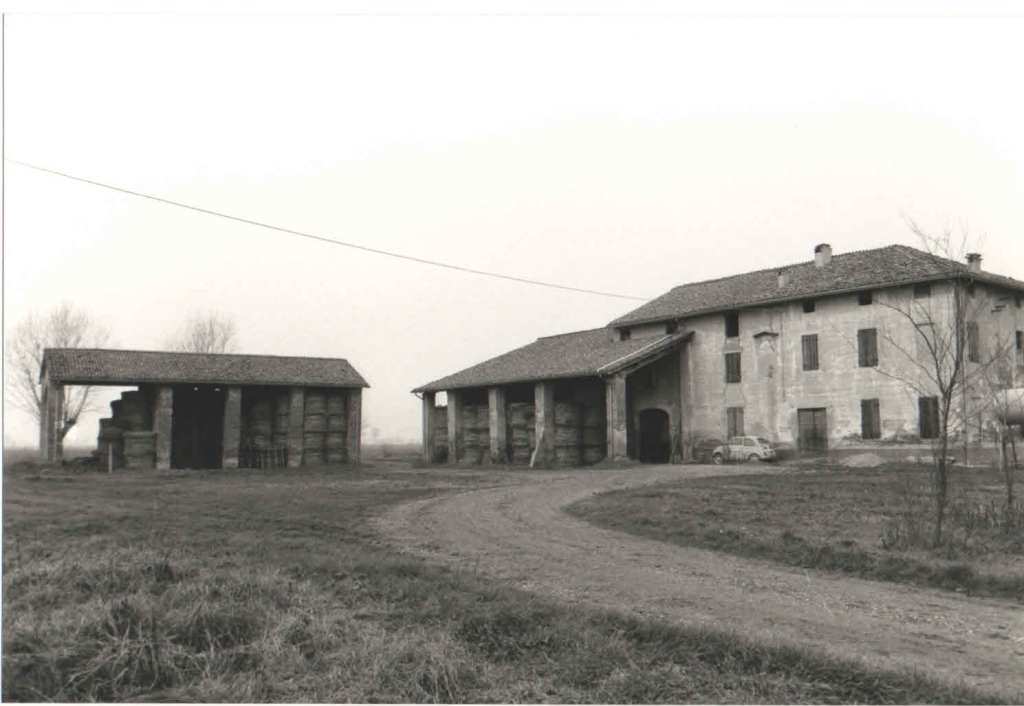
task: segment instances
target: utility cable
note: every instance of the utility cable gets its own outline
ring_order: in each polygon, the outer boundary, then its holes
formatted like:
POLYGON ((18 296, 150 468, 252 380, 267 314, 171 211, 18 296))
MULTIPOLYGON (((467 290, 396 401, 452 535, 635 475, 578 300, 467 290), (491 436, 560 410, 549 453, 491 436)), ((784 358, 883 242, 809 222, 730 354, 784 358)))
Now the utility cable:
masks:
POLYGON ((292 229, 263 222, 114 185, 13 159, 5 159, 10 163, 42 172, 148 200, 286 234, 375 254, 466 273, 495 278, 531 285, 606 297, 638 301, 648 301, 648 298, 576 287, 468 267, 424 258, 339 240, 316 234, 292 229))

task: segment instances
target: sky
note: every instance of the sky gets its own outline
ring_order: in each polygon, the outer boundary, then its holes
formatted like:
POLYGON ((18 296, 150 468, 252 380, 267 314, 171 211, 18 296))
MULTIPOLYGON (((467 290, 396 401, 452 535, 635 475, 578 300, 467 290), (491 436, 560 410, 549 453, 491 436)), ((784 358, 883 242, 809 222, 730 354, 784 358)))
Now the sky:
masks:
MULTIPOLYGON (((13 12, 4 18, 5 157, 299 231, 454 264, 637 297, 654 297, 678 284, 812 259, 813 245, 828 241, 836 254, 893 243, 918 244, 905 222, 909 217, 933 233, 949 227, 967 232, 986 269, 1024 279, 1024 92, 1020 90, 1024 19, 971 12, 808 15, 790 10, 628 14, 632 5, 601 5, 610 13, 535 12, 505 3, 503 12, 471 15, 448 9, 346 14, 86 14, 13 12)), ((7 161, 4 166, 4 333, 24 317, 69 301, 109 327, 116 347, 158 350, 189 315, 217 310, 237 321, 240 353, 346 357, 371 383, 363 401, 366 439, 417 440, 421 413, 412 388, 543 336, 604 325, 641 302, 548 289, 412 263, 231 222, 49 175, 7 161)), ((34 444, 35 423, 4 399, 4 444, 34 444)), ((97 435, 95 414, 73 430, 66 444, 91 444, 97 435)))

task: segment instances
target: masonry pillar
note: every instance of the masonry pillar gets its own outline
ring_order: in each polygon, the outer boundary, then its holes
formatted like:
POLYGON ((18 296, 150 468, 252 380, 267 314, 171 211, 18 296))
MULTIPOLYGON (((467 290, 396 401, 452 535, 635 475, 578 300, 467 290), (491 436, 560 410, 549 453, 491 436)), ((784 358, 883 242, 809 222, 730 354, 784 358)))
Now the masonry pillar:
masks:
POLYGON ((434 415, 436 412, 436 394, 432 392, 424 392, 422 398, 422 462, 429 465, 433 460, 434 438, 434 415))
POLYGON ((536 446, 531 462, 531 467, 542 466, 550 466, 554 461, 555 430, 554 415, 554 388, 551 383, 542 381, 535 384, 534 402, 535 406, 535 440, 536 446))
POLYGON ((44 380, 41 386, 41 412, 39 420, 39 455, 40 461, 45 462, 49 460, 48 453, 50 436, 52 429, 50 422, 49 391, 49 384, 47 380, 44 380))
POLYGON ((304 387, 290 387, 289 392, 289 405, 287 446, 288 454, 287 464, 289 468, 299 468, 302 464, 305 404, 304 387))
POLYGON ((624 374, 618 374, 606 379, 606 427, 607 459, 614 461, 627 460, 627 415, 626 392, 626 378, 624 374))
POLYGON ((348 405, 347 416, 346 454, 348 464, 359 465, 361 458, 361 402, 362 388, 352 388, 348 390, 347 401, 348 405))
POLYGON ((460 392, 456 390, 448 390, 447 395, 447 420, 448 450, 448 463, 453 464, 457 463, 460 458, 463 440, 462 425, 462 402, 460 392))
POLYGON ((222 469, 239 468, 239 451, 241 432, 241 386, 229 386, 226 391, 224 412, 222 454, 222 469))
POLYGON ((153 412, 153 429, 156 434, 155 444, 156 458, 156 469, 161 470, 171 469, 172 435, 173 388, 169 386, 159 386, 156 390, 153 412))
POLYGON ((46 461, 52 463, 61 463, 63 454, 63 442, 60 434, 64 419, 64 386, 58 383, 54 384, 50 383, 48 389, 46 410, 47 424, 47 434, 46 461))
POLYGON ((504 464, 508 462, 507 445, 506 400, 505 389, 500 387, 493 387, 488 389, 489 415, 490 462, 496 464, 504 464))

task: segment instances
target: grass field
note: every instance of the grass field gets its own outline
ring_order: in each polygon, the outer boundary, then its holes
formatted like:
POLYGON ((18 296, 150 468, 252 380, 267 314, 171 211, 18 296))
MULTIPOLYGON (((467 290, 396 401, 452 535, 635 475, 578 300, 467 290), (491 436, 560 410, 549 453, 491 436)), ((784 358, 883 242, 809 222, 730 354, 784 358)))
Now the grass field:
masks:
POLYGON ((488 484, 486 473, 423 471, 382 463, 362 470, 319 469, 285 472, 186 472, 78 473, 23 464, 4 465, 4 538, 3 699, 8 700, 128 700, 485 702, 994 702, 992 695, 938 684, 916 675, 872 671, 800 650, 759 645, 731 635, 645 622, 615 614, 567 607, 498 585, 470 572, 451 571, 409 559, 380 544, 367 526, 368 517, 393 503, 488 484))
POLYGON ((930 506, 926 471, 918 468, 850 469, 821 472, 753 473, 726 479, 706 478, 601 494, 572 505, 569 512, 602 526, 678 544, 768 560, 799 567, 842 572, 867 578, 923 585, 984 595, 1024 599, 1024 506, 1015 508, 1016 526, 1005 527, 1004 488, 996 472, 976 469, 954 471, 951 478, 952 496, 947 545, 938 551, 919 548, 930 536, 930 506))

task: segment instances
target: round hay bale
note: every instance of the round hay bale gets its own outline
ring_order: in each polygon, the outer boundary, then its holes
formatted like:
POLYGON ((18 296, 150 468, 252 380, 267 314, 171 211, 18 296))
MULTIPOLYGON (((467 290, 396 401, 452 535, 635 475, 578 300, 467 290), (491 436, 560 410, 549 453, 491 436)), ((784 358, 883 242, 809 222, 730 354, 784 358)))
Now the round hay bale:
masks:
POLYGON ((463 433, 463 444, 468 447, 476 447, 479 443, 479 437, 478 432, 474 429, 465 429, 463 433))
POLYGON ((303 452, 302 465, 322 465, 324 461, 324 457, 322 452, 318 450, 306 449, 303 452))
POLYGON ((512 463, 516 465, 528 465, 532 455, 532 448, 514 447, 512 453, 512 463))
POLYGON ((480 405, 477 410, 477 417, 476 424, 478 429, 487 430, 490 425, 490 412, 489 405, 480 405))
POLYGON ((560 447, 556 446, 555 451, 555 464, 558 466, 577 466, 581 464, 581 456, 579 448, 575 446, 569 447, 560 447))
POLYGON ((327 415, 326 425, 327 431, 344 431, 347 426, 347 420, 344 415, 334 414, 327 415))
POLYGON ((583 448, 582 460, 584 464, 593 464, 602 461, 606 455, 606 449, 604 445, 596 446, 592 446, 588 445, 583 448))
POLYGON ((325 436, 325 446, 328 451, 335 449, 344 449, 346 444, 346 434, 337 432, 328 432, 325 436))
POLYGON ((599 446, 604 447, 606 440, 606 431, 604 426, 597 428, 584 427, 582 434, 582 441, 585 446, 599 446))
POLYGON ((344 414, 346 409, 347 397, 346 393, 342 391, 333 391, 328 394, 326 400, 326 412, 329 414, 344 414))
POLYGON ((305 394, 305 411, 306 415, 317 414, 324 414, 326 406, 326 395, 321 391, 313 391, 307 390, 305 394))
POLYGON ((338 449, 334 449, 328 448, 323 456, 328 464, 341 464, 347 462, 347 457, 344 448, 338 449))
POLYGON ((286 448, 288 445, 288 433, 279 433, 275 432, 272 437, 274 446, 280 448, 286 448))
POLYGON ((532 425, 534 420, 534 405, 531 403, 509 403, 507 414, 510 421, 514 426, 523 426, 532 425))
POLYGON ((324 434, 321 432, 305 432, 303 435, 303 446, 305 450, 318 450, 323 448, 324 444, 324 434))
POLYGON ((307 414, 304 419, 304 430, 308 432, 322 432, 326 430, 326 419, 324 414, 307 414))
POLYGON ((261 451, 269 449, 271 444, 270 441, 271 437, 269 435, 259 434, 252 434, 249 438, 249 444, 251 448, 261 451))
POLYGON ((574 446, 579 444, 580 438, 580 433, 577 428, 565 426, 555 426, 555 440, 554 442, 556 446, 574 446))
POLYGON ((483 454, 481 448, 473 446, 475 447, 468 447, 464 448, 460 462, 469 465, 481 465, 483 458, 483 454))
POLYGON ((580 422, 580 411, 579 406, 573 403, 568 403, 556 402, 554 406, 554 420, 556 425, 575 426, 579 426, 580 422))

